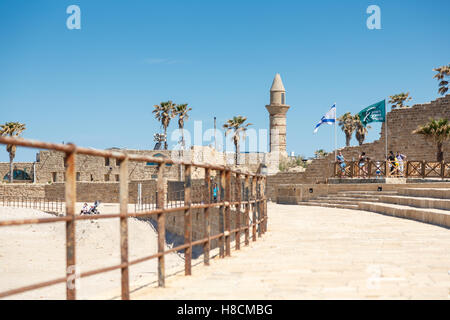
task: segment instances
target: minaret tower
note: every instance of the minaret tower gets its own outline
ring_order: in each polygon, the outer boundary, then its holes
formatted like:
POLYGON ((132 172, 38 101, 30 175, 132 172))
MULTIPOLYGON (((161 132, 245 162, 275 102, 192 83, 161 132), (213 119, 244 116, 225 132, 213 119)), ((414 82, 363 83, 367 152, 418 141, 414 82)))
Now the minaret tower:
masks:
POLYGON ((286 104, 286 91, 283 85, 280 75, 277 73, 273 81, 272 86, 270 90, 270 105, 265 105, 270 115, 270 152, 278 152, 282 155, 287 156, 286 147, 286 114, 290 106, 286 104))

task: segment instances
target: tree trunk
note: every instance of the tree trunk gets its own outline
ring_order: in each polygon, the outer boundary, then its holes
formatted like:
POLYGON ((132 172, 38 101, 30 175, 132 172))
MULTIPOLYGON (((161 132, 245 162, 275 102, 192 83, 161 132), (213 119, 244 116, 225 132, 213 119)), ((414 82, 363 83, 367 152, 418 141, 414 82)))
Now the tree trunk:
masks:
POLYGON ((167 127, 164 127, 164 136, 165 134, 164 140, 165 138, 164 143, 164 150, 167 150, 168 149, 167 138, 167 127))
POLYGON ((438 162, 442 162, 444 159, 443 145, 442 143, 438 143, 437 146, 437 160, 438 162))
POLYGON ((10 180, 9 178, 11 184, 12 182, 13 184, 13 162, 14 158, 10 152, 10 180))
POLYGON ((350 145, 351 138, 351 134, 346 134, 346 146, 349 147, 350 145))
POLYGON ((235 149, 236 147, 235 157, 235 164, 238 165, 238 155, 239 145, 236 141, 235 144, 235 149))
POLYGON ((182 137, 181 138, 181 146, 183 150, 185 149, 185 145, 184 134, 184 130, 182 126, 180 128, 182 137))

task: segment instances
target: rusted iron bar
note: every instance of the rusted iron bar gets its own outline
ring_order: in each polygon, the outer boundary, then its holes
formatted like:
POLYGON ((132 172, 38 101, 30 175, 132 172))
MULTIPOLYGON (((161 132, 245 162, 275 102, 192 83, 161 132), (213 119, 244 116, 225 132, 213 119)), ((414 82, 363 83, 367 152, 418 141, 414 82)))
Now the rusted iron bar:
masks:
POLYGON ((267 179, 268 178, 264 177, 264 191, 262 195, 262 200, 263 198, 264 204, 265 219, 265 232, 267 231, 268 223, 268 217, 267 200, 267 195, 266 197, 267 191, 267 179))
MULTIPOLYGON (((204 210, 204 235, 207 240, 204 244, 203 248, 204 262, 205 265, 209 265, 210 253, 210 246, 211 242, 210 238, 211 234, 210 215, 210 207, 205 207, 204 210)), ((211 204, 211 172, 209 168, 205 168, 205 185, 206 191, 204 196, 204 200, 205 204, 211 204)))
POLYGON ((35 284, 21 287, 19 288, 8 290, 9 291, 0 292, 0 298, 4 298, 10 296, 22 293, 28 291, 39 289, 45 287, 54 285, 59 283, 63 283, 67 281, 67 277, 64 277, 60 278, 35 284))
POLYGON ((252 193, 252 197, 253 197, 255 202, 253 203, 252 208, 252 240, 255 241, 256 241, 256 223, 255 223, 257 218, 256 213, 257 202, 256 187, 256 177, 253 177, 252 180, 251 185, 252 193))
POLYGON ((185 165, 185 179, 184 186, 185 190, 184 195, 184 200, 185 206, 188 206, 188 209, 184 211, 184 238, 185 244, 190 245, 185 248, 185 275, 192 275, 191 269, 192 249, 192 224, 191 201, 191 169, 191 165, 185 165))
POLYGON ((249 225, 250 221, 249 216, 250 203, 248 201, 250 200, 249 195, 249 176, 247 173, 245 176, 245 183, 244 187, 245 193, 245 201, 246 199, 245 208, 245 224, 247 227, 247 229, 245 229, 245 233, 244 242, 247 247, 249 244, 249 225))
MULTIPOLYGON (((166 198, 164 194, 165 190, 164 185, 165 187, 164 175, 165 163, 163 163, 158 165, 157 188, 157 208, 162 210, 165 206, 165 200, 166 198)), ((165 214, 166 213, 162 212, 157 215, 158 246, 158 253, 163 253, 165 249, 165 214)), ((165 258, 164 253, 158 257, 158 287, 165 287, 165 258)))
POLYGON ((235 205, 236 211, 236 216, 235 214, 236 222, 235 224, 238 231, 235 236, 235 248, 236 250, 240 250, 240 238, 241 234, 240 233, 241 217, 240 213, 241 209, 241 194, 242 190, 241 185, 241 177, 239 173, 236 174, 236 179, 235 183, 236 189, 237 199, 235 200, 239 203, 235 205))
POLYGON ((128 256, 128 198, 129 194, 128 189, 128 159, 126 158, 120 161, 119 183, 120 191, 119 189, 120 205, 120 234, 121 256, 121 263, 124 265, 121 269, 121 290, 122 300, 129 300, 129 279, 128 256))
POLYGON ((76 185, 75 166, 76 150, 73 145, 66 145, 71 148, 66 154, 65 160, 66 170, 65 196, 66 204, 66 216, 71 219, 66 220, 66 296, 67 300, 76 300, 76 277, 73 283, 72 281, 73 275, 72 273, 76 273, 76 257, 75 250, 76 246, 75 231, 75 220, 73 219, 75 215, 76 195, 76 185))
MULTIPOLYGON (((231 254, 231 237, 230 233, 231 225, 231 209, 229 205, 228 204, 225 208, 225 256, 230 256, 231 254)), ((225 194, 224 198, 225 202, 231 202, 231 172, 229 171, 225 171, 225 194)))
MULTIPOLYGON (((221 201, 223 200, 224 193, 222 193, 222 191, 226 185, 225 180, 225 172, 224 170, 220 170, 219 179, 218 196, 217 194, 218 201, 222 202, 220 206, 219 209, 219 233, 224 235, 225 230, 224 227, 224 213, 225 203, 221 201)), ((224 237, 220 237, 218 243, 219 241, 219 257, 222 258, 224 257, 224 237)))
POLYGON ((261 237, 261 198, 260 200, 261 194, 261 180, 258 176, 256 179, 257 183, 257 196, 258 200, 257 207, 257 218, 258 224, 257 228, 258 232, 258 237, 261 237))
MULTIPOLYGON (((9 226, 14 226, 30 224, 39 224, 59 222, 65 222, 71 220, 98 220, 116 218, 120 218, 120 214, 103 214, 101 215, 79 215, 72 217, 64 216, 52 218, 25 219, 11 220, 6 220, 0 221, 0 227, 9 226)), ((128 217, 144 217, 152 215, 156 215, 163 212, 166 213, 181 212, 187 209, 187 206, 181 206, 172 208, 156 209, 135 213, 128 212, 128 217)), ((216 202, 218 203, 206 204, 194 204, 189 208, 194 209, 203 209, 208 207, 211 208, 225 206, 235 205, 237 203, 216 202)), ((254 204, 256 203, 255 199, 247 202, 242 202, 245 204, 254 204)))

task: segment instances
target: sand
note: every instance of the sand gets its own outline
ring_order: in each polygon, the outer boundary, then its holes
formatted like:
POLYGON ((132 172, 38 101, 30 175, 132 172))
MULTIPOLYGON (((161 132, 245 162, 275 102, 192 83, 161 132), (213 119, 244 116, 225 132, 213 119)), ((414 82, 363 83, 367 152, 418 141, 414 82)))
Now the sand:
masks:
MULTIPOLYGON (((0 227, 0 292, 65 276, 65 223, 0 227)), ((84 272, 104 267, 120 264, 120 247, 119 218, 91 221, 77 221, 76 226, 76 259, 79 271, 84 272)), ((77 299, 111 299, 120 297, 120 269, 80 279, 77 294, 77 299)), ((150 222, 129 218, 129 259, 132 260, 150 255, 157 252, 157 235, 150 222)), ((130 286, 131 290, 148 286, 156 286, 157 274, 157 261, 153 259, 130 267, 130 286)), ((65 283, 64 283, 8 297, 12 299, 65 299, 65 283)), ((53 217, 55 216, 33 209, 0 207, 0 220, 53 217)), ((175 274, 184 270, 184 259, 179 253, 166 254, 166 275, 175 274)), ((117 211, 116 206, 106 204, 99 207, 102 213, 117 211)))

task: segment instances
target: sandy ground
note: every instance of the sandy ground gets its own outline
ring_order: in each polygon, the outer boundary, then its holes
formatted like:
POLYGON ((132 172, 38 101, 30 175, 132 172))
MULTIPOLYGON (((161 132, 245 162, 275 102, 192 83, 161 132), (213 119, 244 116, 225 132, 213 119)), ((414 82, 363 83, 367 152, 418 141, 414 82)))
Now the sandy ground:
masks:
MULTIPOLYGON (((65 223, 52 223, 47 224, 0 227, 0 291, 4 291, 65 276, 65 223)), ((119 219, 106 219, 94 221, 79 221, 76 225, 76 259, 79 271, 84 272, 120 263, 120 248, 119 219)), ((80 279, 79 288, 77 295, 77 299, 108 299, 120 296, 120 269, 109 272, 80 279)), ((157 234, 149 222, 129 218, 129 260, 150 255, 157 252, 157 234)), ((133 290, 137 288, 154 285, 157 278, 157 260, 151 260, 130 267, 130 288, 133 290)), ((65 283, 11 296, 12 299, 65 299, 65 283)), ((53 217, 52 215, 32 209, 0 207, 0 220, 31 218, 53 217)), ((178 253, 166 254, 166 275, 171 275, 184 270, 184 259, 178 253)), ((117 205, 101 204, 100 209, 102 213, 118 212, 117 205)), ((77 204, 77 208, 81 208, 82 204, 77 204)))

